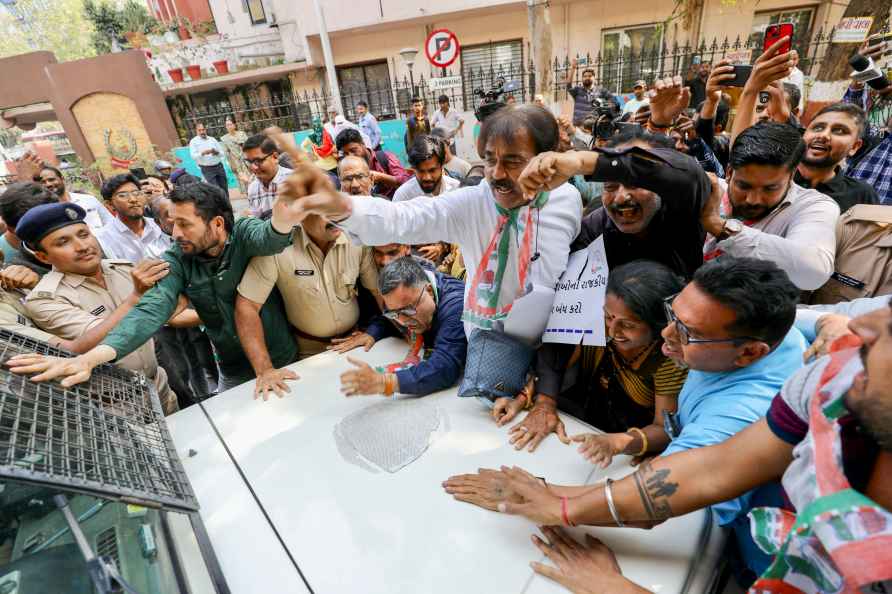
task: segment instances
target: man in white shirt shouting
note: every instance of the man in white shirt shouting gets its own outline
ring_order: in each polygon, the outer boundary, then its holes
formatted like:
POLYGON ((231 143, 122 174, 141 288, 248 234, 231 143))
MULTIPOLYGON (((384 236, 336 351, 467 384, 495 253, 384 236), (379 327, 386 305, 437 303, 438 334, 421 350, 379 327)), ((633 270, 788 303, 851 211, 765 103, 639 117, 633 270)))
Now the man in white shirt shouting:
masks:
MULTIPOLYGON (((525 196, 517 180, 529 161, 538 153, 555 149, 558 136, 557 122, 547 110, 533 105, 503 107, 486 119, 479 135, 478 150, 484 157, 486 179, 479 185, 457 189, 438 196, 421 196, 402 202, 339 193, 323 180, 314 185, 315 193, 297 200, 292 208, 308 215, 318 214, 336 223, 364 244, 373 246, 397 242, 407 244, 427 244, 439 241, 458 244, 464 257, 469 281, 466 286, 463 318, 469 335, 472 327, 500 330, 514 301, 536 286, 552 288, 565 269, 571 243, 579 232, 581 216, 581 201, 578 191, 567 183, 533 196, 525 196)), ((280 189, 280 194, 301 196, 306 190, 286 182, 280 189)), ((528 320, 529 325, 544 324, 550 312, 549 308, 541 312, 543 320, 528 320)))

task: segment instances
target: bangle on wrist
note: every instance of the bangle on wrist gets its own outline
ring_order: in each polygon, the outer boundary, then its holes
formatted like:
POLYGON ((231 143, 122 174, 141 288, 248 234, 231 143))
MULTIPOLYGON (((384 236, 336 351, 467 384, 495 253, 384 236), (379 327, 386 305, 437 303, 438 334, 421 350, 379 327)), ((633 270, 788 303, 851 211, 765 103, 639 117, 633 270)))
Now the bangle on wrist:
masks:
POLYGON ((386 373, 384 376, 384 394, 387 396, 392 396, 395 391, 396 378, 394 374, 386 373))
POLYGON ((648 439, 646 435, 642 429, 635 427, 631 427, 627 432, 628 434, 637 433, 640 437, 642 441, 641 449, 637 452, 628 454, 634 456, 641 456, 645 454, 648 450, 648 439))
POLYGON ((575 526, 570 519, 569 514, 569 510, 568 497, 562 495, 561 500, 561 513, 562 519, 564 526, 571 527, 575 526))
POLYGON ((625 526, 619 515, 613 499, 612 489, 613 479, 608 478, 606 481, 605 490, 605 495, 610 513, 612 518, 618 527, 623 527, 625 526))

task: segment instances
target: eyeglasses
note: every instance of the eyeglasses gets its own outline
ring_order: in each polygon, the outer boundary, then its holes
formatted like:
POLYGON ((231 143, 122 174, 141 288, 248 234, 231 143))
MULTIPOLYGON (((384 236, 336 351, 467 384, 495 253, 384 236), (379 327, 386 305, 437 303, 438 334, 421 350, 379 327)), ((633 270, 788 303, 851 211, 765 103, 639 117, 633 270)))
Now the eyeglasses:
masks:
POLYGON ((358 174, 346 176, 341 177, 341 184, 345 183, 349 184, 369 178, 371 176, 368 174, 361 173, 358 174))
POLYGON ((762 342, 762 339, 748 336, 724 339, 705 339, 691 338, 690 331, 687 327, 676 315, 672 307, 672 303, 679 293, 666 297, 663 301, 664 310, 668 321, 675 324, 675 329, 679 336, 679 340, 682 345, 697 344, 720 343, 739 343, 751 341, 757 341, 762 342))
POLYGON ((114 194, 114 198, 124 199, 128 199, 134 197, 140 197, 145 193, 141 190, 136 190, 132 191, 120 192, 114 194))
POLYGON ((401 314, 407 317, 414 317, 417 313, 417 308, 425 293, 427 285, 425 285, 422 289, 416 302, 411 306, 393 310, 384 309, 383 314, 387 319, 393 320, 397 320, 401 314))
POLYGON ((271 153, 259 158, 251 159, 243 159, 244 163, 248 166, 253 166, 257 167, 261 166, 266 159, 267 159, 274 154, 271 153))

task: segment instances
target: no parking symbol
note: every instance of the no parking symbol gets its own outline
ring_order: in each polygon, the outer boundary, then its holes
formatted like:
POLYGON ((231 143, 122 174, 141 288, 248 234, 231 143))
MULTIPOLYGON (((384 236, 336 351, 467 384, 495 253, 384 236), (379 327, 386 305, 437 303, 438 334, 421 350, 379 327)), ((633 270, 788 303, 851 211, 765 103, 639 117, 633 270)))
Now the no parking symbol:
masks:
POLYGON ((428 60, 434 67, 445 68, 453 64, 459 56, 460 50, 460 46, 457 37, 452 31, 445 29, 439 29, 430 33, 425 44, 425 53, 428 60))

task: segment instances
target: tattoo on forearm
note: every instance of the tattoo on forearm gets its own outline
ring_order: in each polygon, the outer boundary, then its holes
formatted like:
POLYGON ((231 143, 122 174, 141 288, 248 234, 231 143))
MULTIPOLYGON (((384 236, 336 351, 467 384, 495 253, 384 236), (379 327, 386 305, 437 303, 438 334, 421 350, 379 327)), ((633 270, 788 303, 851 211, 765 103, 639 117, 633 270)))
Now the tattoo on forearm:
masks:
POLYGON ((636 483, 641 501, 650 520, 661 521, 672 517, 673 513, 669 501, 678 489, 678 483, 668 481, 671 469, 663 469, 655 470, 649 462, 644 462, 638 471, 633 475, 636 483))

